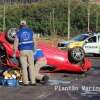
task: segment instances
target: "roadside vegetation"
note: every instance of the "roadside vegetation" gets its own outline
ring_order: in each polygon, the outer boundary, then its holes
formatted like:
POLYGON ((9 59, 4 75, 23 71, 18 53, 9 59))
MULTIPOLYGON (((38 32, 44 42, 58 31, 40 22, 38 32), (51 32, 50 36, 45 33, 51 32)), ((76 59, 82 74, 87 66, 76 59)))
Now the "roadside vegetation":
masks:
MULTIPOLYGON (((6 32, 9 28, 14 27, 18 27, 19 22, 23 19, 27 20, 29 26, 37 33, 39 33, 43 35, 58 35, 63 36, 67 35, 67 31, 68 11, 68 0, 44 0, 30 4, 24 4, 26 5, 15 3, 11 5, 5 4, 5 20, 6 32)), ((86 32, 87 30, 88 16, 87 11, 88 6, 88 2, 84 2, 81 0, 71 0, 70 10, 71 10, 71 30, 71 36, 72 34, 74 35, 81 32, 86 32)), ((91 4, 90 7, 90 30, 95 31, 100 31, 100 5, 95 4, 91 4)), ((4 5, 0 5, 0 31, 2 31, 4 14, 4 5)))

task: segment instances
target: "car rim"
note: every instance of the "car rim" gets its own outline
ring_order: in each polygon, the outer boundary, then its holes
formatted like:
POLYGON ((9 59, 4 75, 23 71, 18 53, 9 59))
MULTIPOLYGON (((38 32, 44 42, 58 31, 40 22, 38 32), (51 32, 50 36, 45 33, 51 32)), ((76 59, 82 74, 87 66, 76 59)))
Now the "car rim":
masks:
POLYGON ((15 37, 15 33, 9 33, 9 37, 13 39, 15 37))
POLYGON ((72 51, 72 56, 75 58, 73 59, 82 60, 80 59, 84 57, 84 53, 83 50, 82 50, 78 48, 77 49, 72 51))
POLYGON ((12 28, 8 30, 7 35, 8 40, 13 42, 16 34, 16 29, 14 28, 12 28))

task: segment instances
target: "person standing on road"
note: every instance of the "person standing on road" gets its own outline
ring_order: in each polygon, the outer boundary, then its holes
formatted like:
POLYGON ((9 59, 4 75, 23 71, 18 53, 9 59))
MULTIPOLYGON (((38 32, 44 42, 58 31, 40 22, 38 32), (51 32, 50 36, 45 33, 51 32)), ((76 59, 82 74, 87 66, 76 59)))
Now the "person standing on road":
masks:
POLYGON ((34 53, 34 43, 35 45, 34 40, 34 33, 27 25, 25 20, 22 20, 20 23, 20 27, 18 31, 17 32, 14 42, 14 53, 13 57, 14 55, 15 57, 16 51, 18 48, 20 52, 20 59, 22 71, 22 77, 23 85, 28 85, 29 83, 29 78, 31 82, 31 85, 36 85, 35 74, 34 59, 33 55, 34 53), (28 70, 26 69, 29 69, 29 76, 28 74, 28 70))

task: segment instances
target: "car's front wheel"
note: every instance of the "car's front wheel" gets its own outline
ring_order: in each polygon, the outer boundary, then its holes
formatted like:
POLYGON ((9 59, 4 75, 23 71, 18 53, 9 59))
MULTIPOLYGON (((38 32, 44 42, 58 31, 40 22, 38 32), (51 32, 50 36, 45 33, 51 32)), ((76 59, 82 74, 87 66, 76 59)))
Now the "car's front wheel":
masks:
POLYGON ((69 60, 73 63, 77 63, 83 61, 83 60, 85 56, 85 54, 83 48, 79 47, 77 47, 75 48, 69 49, 68 52, 68 56, 69 60))
POLYGON ((6 38, 10 43, 14 43, 14 39, 16 34, 16 28, 11 28, 11 30, 10 28, 6 34, 6 38))

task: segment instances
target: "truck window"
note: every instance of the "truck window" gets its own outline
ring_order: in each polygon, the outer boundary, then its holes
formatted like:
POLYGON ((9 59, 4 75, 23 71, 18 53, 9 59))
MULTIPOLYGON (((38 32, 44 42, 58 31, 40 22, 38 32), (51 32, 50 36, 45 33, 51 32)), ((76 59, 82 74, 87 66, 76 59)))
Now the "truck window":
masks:
POLYGON ((96 42, 96 36, 89 38, 88 41, 90 43, 96 42))

